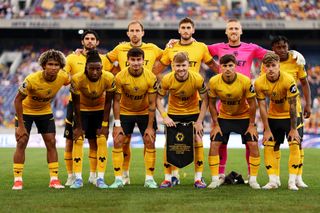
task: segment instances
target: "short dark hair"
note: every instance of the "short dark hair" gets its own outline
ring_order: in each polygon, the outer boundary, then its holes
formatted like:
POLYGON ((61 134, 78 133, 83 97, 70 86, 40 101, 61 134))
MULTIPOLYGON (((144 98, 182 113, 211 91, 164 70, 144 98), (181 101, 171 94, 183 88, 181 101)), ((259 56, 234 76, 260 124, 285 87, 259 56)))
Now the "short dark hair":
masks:
POLYGON ((220 64, 226 64, 230 62, 234 62, 232 63, 237 64, 237 62, 236 57, 232 54, 227 54, 223 56, 222 56, 219 61, 220 64))
POLYGON ((137 47, 134 47, 130 49, 127 54, 127 58, 129 59, 129 57, 138 57, 142 56, 143 59, 144 57, 144 51, 141 49, 137 47))
POLYGON ((38 62, 43 69, 49 60, 53 60, 58 62, 60 66, 60 68, 63 68, 65 66, 66 62, 64 54, 60 51, 52 49, 46 51, 41 54, 38 60, 38 62))
POLYGON ((92 62, 100 62, 102 61, 99 54, 97 50, 91 50, 87 52, 87 57, 86 55, 87 61, 86 61, 87 63, 92 62))
POLYGON ((280 42, 281 41, 282 41, 288 44, 289 46, 289 39, 288 41, 287 37, 280 35, 273 37, 273 39, 271 41, 271 46, 272 48, 275 44, 280 42))
POLYGON ((99 37, 96 31, 92 30, 85 30, 81 36, 81 40, 85 40, 84 39, 87 34, 93 34, 95 36, 96 40, 100 41, 99 40, 99 37))
POLYGON ((193 26, 191 27, 194 27, 194 23, 192 19, 188 17, 183 18, 185 19, 180 20, 179 25, 180 28, 181 24, 188 23, 189 23, 193 26))

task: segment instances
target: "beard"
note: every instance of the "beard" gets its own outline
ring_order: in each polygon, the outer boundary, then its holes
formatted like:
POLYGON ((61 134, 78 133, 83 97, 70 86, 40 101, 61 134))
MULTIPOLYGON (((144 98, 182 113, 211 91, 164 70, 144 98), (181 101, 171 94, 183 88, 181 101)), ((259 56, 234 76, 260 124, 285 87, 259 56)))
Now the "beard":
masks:
POLYGON ((181 38, 182 40, 187 41, 191 39, 192 37, 192 35, 188 36, 181 36, 181 38))

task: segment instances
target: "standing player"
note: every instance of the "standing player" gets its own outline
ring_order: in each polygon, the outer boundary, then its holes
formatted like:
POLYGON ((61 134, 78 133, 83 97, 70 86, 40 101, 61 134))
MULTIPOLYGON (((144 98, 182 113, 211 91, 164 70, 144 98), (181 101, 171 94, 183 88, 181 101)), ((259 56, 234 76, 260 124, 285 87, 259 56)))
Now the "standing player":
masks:
POLYGON ((84 73, 80 72, 72 76, 71 87, 72 99, 74 104, 75 118, 74 140, 72 157, 73 159, 73 171, 76 177, 75 182, 69 187, 75 189, 83 187, 82 174, 83 150, 83 144, 84 140, 83 135, 83 129, 90 145, 91 144, 96 144, 97 148, 97 174, 96 186, 99 188, 108 188, 104 181, 104 177, 107 161, 107 140, 109 132, 109 118, 111 103, 115 89, 114 75, 109 72, 103 72, 101 58, 96 50, 90 50, 87 54, 87 59, 84 73))
MULTIPOLYGON (((86 63, 86 55, 88 51, 96 49, 99 44, 99 36, 95 31, 91 30, 85 30, 81 37, 81 43, 83 47, 81 53, 73 53, 67 56, 66 61, 66 65, 63 69, 71 76, 79 72, 84 72, 86 63)), ((73 166, 72 156, 73 140, 73 134, 72 136, 73 128, 73 103, 71 99, 70 100, 67 107, 67 113, 65 121, 65 130, 64 135, 66 139, 66 145, 64 155, 65 162, 68 175, 67 181, 65 185, 68 186, 72 185, 75 179, 72 168, 73 166)), ((95 184, 96 176, 97 154, 97 148, 96 144, 89 141, 90 148, 89 153, 90 171, 89 182, 95 184)), ((111 70, 112 66, 106 58, 102 55, 100 55, 102 62, 104 70, 111 70)))
MULTIPOLYGON (((118 61, 120 70, 126 69, 129 65, 127 58, 127 54, 129 50, 133 47, 138 47, 144 51, 144 58, 143 67, 147 70, 151 70, 156 60, 159 59, 162 55, 163 50, 151 43, 145 43, 141 40, 144 35, 144 28, 142 24, 138 21, 131 21, 128 26, 127 35, 130 40, 129 42, 125 42, 121 43, 115 47, 112 51, 108 52, 106 56, 111 63, 118 61)), ((123 168, 123 178, 124 184, 130 184, 130 179, 129 174, 131 155, 130 137, 126 137, 123 146, 124 159, 123 168)))
POLYGON ((302 129, 296 126, 301 123, 297 117, 297 97, 299 93, 295 82, 294 78, 285 72, 280 71, 280 59, 278 55, 274 53, 267 53, 262 60, 266 73, 260 76, 255 82, 256 92, 261 116, 264 127, 263 143, 265 147, 264 149, 265 163, 269 177, 269 182, 261 188, 268 189, 278 188, 275 169, 276 159, 274 149, 275 146, 280 146, 286 135, 289 145, 289 150, 290 150, 288 166, 289 166, 289 175, 288 188, 291 190, 298 190, 296 184, 296 180, 299 169, 300 159, 300 151, 299 147, 302 134, 302 129), (267 110, 266 98, 270 100, 268 111, 267 110))
POLYGON ((13 165, 14 181, 13 190, 22 190, 23 186, 22 177, 25 158, 25 151, 29 138, 33 122, 35 122, 39 133, 41 134, 47 149, 47 159, 50 177, 49 188, 64 188, 58 179, 58 156, 56 148, 55 132, 55 124, 50 103, 56 94, 63 85, 69 84, 69 79, 67 74, 62 69, 65 65, 65 56, 59 51, 53 50, 49 50, 43 53, 42 53, 39 59, 39 63, 43 70, 28 75, 20 87, 14 102, 16 113, 16 125, 15 134, 17 142, 16 150, 14 154, 13 165))
POLYGON ((215 188, 219 187, 220 183, 218 174, 220 157, 219 156, 219 148, 221 144, 227 144, 231 132, 235 132, 241 134, 242 142, 248 146, 250 151, 249 161, 250 167, 250 172, 249 185, 254 189, 260 189, 260 186, 257 182, 257 176, 260 163, 260 158, 258 146, 258 134, 255 125, 256 104, 254 88, 248 77, 236 72, 236 66, 237 62, 234 55, 227 54, 221 57, 219 61, 220 63, 221 73, 211 78, 209 82, 209 107, 213 122, 213 127, 211 134, 211 141, 209 155, 209 164, 211 172, 212 181, 208 188, 215 188), (216 101, 218 97, 221 102, 221 107, 219 113, 216 108, 216 101))
MULTIPOLYGON (((310 88, 309 84, 307 80, 307 74, 305 70, 303 65, 298 65, 291 52, 289 52, 289 42, 287 38, 283 36, 278 36, 273 39, 271 43, 272 49, 280 58, 280 70, 290 74, 294 78, 296 83, 300 81, 302 88, 303 93, 305 102, 303 113, 303 118, 309 118, 311 113, 311 105, 310 88)), ((300 142, 300 157, 301 161, 299 165, 299 169, 296 181, 296 185, 299 187, 304 188, 308 187, 303 181, 302 177, 304 157, 304 151, 302 148, 300 142)), ((279 148, 280 144, 276 144, 275 147, 276 163, 275 167, 277 176, 277 182, 280 187, 280 180, 279 176, 280 172, 280 166, 279 168, 281 155, 279 148)), ((302 110, 300 98, 298 95, 297 99, 298 111, 298 115, 303 123, 302 113, 302 110)), ((302 132, 303 134, 303 127, 301 127, 302 132)), ((302 137, 301 140, 302 143, 302 137)))
MULTIPOLYGON (((227 43, 219 43, 213 44, 208 46, 209 51, 212 56, 220 58, 226 54, 233 54, 236 58, 237 62, 236 71, 241 73, 252 79, 256 76, 251 75, 251 68, 253 59, 257 59, 261 60, 268 51, 265 49, 253 43, 249 43, 241 42, 242 28, 241 23, 235 19, 231 19, 227 21, 225 33, 227 35, 228 41, 227 43)), ((227 159, 227 144, 222 144, 219 151, 220 158, 219 175, 223 183, 225 175, 225 170, 227 159)), ((294 60, 295 58, 298 64, 305 64, 304 59, 302 55, 295 51, 292 51, 294 60)), ((248 175, 250 172, 249 155, 249 150, 246 144, 246 157, 248 168, 248 175)))
MULTIPOLYGON (((187 53, 179 52, 173 57, 172 63, 172 67, 174 71, 167 74, 163 77, 157 98, 157 107, 163 118, 164 122, 167 127, 171 127, 176 126, 175 122, 181 122, 185 123, 195 121, 194 127, 196 132, 195 143, 195 149, 199 149, 199 147, 202 143, 203 127, 202 123, 208 107, 206 85, 205 87, 204 80, 200 74, 189 69, 190 60, 187 53), (162 103, 162 99, 166 96, 169 91, 168 115, 166 112, 162 103), (201 106, 201 110, 199 110, 199 100, 198 93, 200 94, 202 102, 201 106)), ((172 177, 170 172, 165 172, 165 180, 161 183, 160 188, 165 188, 172 187, 172 177)), ((201 181, 202 173, 195 175, 195 179, 194 186, 197 188, 204 188, 207 186, 201 181)), ((196 165, 200 161, 195 161, 195 163, 196 173, 200 173, 196 165)), ((164 163, 168 167, 170 167, 165 158, 164 163)))
POLYGON ((144 59, 144 52, 139 48, 134 47, 128 51, 127 56, 129 67, 122 70, 115 77, 117 89, 114 100, 114 114, 115 124, 113 132, 114 142, 114 148, 112 152, 113 165, 115 176, 115 182, 108 188, 118 188, 123 187, 122 170, 124 157, 123 152, 123 144, 126 137, 130 137, 133 132, 135 124, 137 124, 143 139, 145 147, 145 152, 144 156, 146 177, 144 186, 148 188, 157 188, 157 185, 153 177, 155 166, 156 151, 155 148, 155 131, 157 128, 155 119, 157 82, 156 76, 149 70, 143 67, 144 59))
MULTIPOLYGON (((251 68, 253 59, 257 59, 262 60, 263 56, 267 53, 267 50, 253 43, 249 43, 241 42, 240 38, 242 34, 242 28, 241 23, 235 19, 231 19, 227 21, 225 33, 227 35, 228 41, 226 44, 225 42, 213 44, 208 46, 209 51, 212 56, 220 58, 227 54, 233 54, 236 58, 237 63, 236 66, 236 71, 250 78, 255 77, 251 75, 251 68)), ((221 144, 219 152, 220 159, 219 172, 221 183, 223 183, 225 175, 225 170, 227 159, 227 144, 221 144)), ((248 174, 250 173, 249 154, 249 148, 247 143, 246 145, 246 157, 248 168, 248 174)))
MULTIPOLYGON (((200 73, 200 66, 202 62, 206 63, 213 71, 219 69, 209 53, 207 46, 203 43, 199 42, 195 42, 192 37, 195 31, 194 24, 192 20, 188 18, 183 18, 179 23, 179 27, 180 41, 174 44, 172 48, 167 47, 164 51, 160 61, 156 61, 153 71, 156 75, 160 73, 169 65, 173 62, 174 55, 178 52, 185 52, 188 54, 189 62, 189 71, 200 73)), ((202 141, 198 141, 198 142, 195 146, 195 168, 196 172, 195 176, 195 180, 198 184, 197 180, 201 179, 203 170, 204 153, 203 152, 203 145, 202 141)), ((173 173, 173 182, 179 183, 179 180, 175 181, 178 175, 178 170, 172 166, 168 167, 165 166, 165 174, 169 175, 169 174, 173 173)), ((203 185, 204 183, 199 184, 203 185)))

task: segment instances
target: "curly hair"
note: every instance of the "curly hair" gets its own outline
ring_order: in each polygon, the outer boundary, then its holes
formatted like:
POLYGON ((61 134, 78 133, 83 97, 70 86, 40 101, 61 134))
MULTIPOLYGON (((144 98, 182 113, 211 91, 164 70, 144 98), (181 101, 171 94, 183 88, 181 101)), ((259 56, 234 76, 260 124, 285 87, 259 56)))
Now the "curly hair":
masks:
POLYGON ((52 49, 49 50, 44 52, 40 55, 38 62, 43 69, 49 60, 53 60, 59 62, 60 66, 60 68, 63 68, 65 66, 66 62, 65 55, 60 51, 52 49))

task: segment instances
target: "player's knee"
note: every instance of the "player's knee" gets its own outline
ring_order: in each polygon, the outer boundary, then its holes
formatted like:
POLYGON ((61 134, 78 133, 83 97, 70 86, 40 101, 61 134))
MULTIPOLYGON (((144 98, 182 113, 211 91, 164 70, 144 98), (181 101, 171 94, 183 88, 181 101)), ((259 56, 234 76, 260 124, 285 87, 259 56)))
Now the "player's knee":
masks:
POLYGON ((151 136, 146 135, 148 136, 145 136, 143 137, 144 143, 146 147, 146 148, 150 149, 154 149, 155 147, 154 140, 149 137, 151 136))
POLYGON ((131 139, 131 135, 126 135, 124 138, 123 146, 130 146, 131 139))
POLYGON ((73 141, 70 139, 66 139, 65 151, 68 152, 72 152, 73 145, 73 141))
POLYGON ((47 149, 47 150, 51 150, 56 149, 56 142, 55 138, 51 138, 49 139, 48 139, 45 141, 47 149))
POLYGON ((210 155, 218 155, 219 153, 219 148, 221 144, 221 142, 211 141, 210 148, 210 155))
POLYGON ((259 150, 257 142, 247 142, 246 144, 250 152, 250 156, 257 157, 259 156, 259 150))
POLYGON ((280 144, 278 143, 276 143, 274 147, 274 151, 278 151, 280 148, 280 144))
POLYGON ((89 148, 92 150, 97 150, 97 139, 88 139, 89 144, 89 148))
POLYGON ((26 149, 28 142, 28 137, 23 137, 18 140, 17 141, 17 148, 20 149, 26 149))
POLYGON ((123 143, 125 139, 123 135, 119 135, 118 137, 114 138, 114 148, 122 148, 123 147, 123 143))

